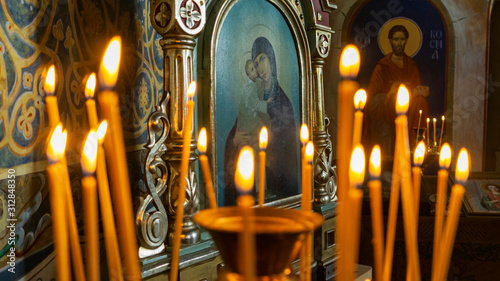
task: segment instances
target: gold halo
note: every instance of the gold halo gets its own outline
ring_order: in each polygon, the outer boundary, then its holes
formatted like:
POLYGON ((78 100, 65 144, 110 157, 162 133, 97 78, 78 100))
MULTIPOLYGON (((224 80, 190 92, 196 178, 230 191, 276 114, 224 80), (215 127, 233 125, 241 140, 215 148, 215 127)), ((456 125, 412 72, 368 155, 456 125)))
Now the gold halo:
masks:
POLYGON ((481 188, 486 191, 489 192, 490 190, 489 191, 488 186, 493 185, 491 186, 496 186, 500 191, 500 184, 494 183, 483 183, 482 185, 481 183, 481 188))
POLYGON ((393 26, 397 25, 401 25, 405 26, 409 33, 409 37, 405 48, 405 52, 408 56, 412 57, 417 54, 421 47, 422 43, 422 33, 419 27, 415 22, 410 19, 402 17, 398 17, 390 20, 385 23, 380 30, 378 37, 378 42, 380 50, 386 55, 392 51, 391 45, 388 39, 388 35, 389 31, 393 26))

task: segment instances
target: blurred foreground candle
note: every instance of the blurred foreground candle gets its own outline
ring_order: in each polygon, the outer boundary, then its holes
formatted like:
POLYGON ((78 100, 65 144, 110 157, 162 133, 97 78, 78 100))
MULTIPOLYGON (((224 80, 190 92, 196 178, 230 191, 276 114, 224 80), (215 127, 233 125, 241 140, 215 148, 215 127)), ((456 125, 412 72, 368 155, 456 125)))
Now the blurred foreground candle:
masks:
POLYGON ((59 123, 53 130, 50 136, 50 142, 47 149, 47 155, 48 161, 47 172, 50 190, 50 198, 52 221, 53 234, 56 256, 56 280, 71 280, 71 269, 69 251, 69 242, 67 229, 65 203, 63 188, 65 181, 61 182, 60 180, 60 176, 64 171, 64 165, 60 162, 63 157, 66 145, 67 133, 62 131, 62 127, 59 123))
POLYGON ((266 150, 268 142, 268 132, 266 127, 264 126, 261 130, 259 138, 259 146, 260 150, 258 156, 259 154, 259 206, 262 207, 264 203, 265 193, 265 185, 266 175, 265 171, 266 165, 266 150))
POLYGON ((398 155, 394 155, 399 159, 399 169, 401 189, 402 204, 404 221, 404 229, 407 255, 409 260, 409 264, 410 280, 420 280, 420 267, 418 255, 418 246, 416 228, 416 223, 414 203, 412 199, 413 194, 411 178, 411 163, 409 145, 407 121, 406 113, 409 106, 409 93, 406 87, 402 84, 398 90, 396 106, 396 112, 397 116, 395 121, 396 127, 396 134, 399 134, 401 143, 400 144, 398 155))
POLYGON ((84 220, 84 224, 86 247, 86 272, 87 280, 100 280, 100 275, 99 240, 99 224, 97 200, 97 193, 96 180, 94 175, 96 169, 97 145, 97 134, 93 130, 89 133, 83 148, 81 164, 82 166, 82 181, 84 220))
POLYGON ((354 100, 354 106, 355 110, 354 117, 353 142, 353 146, 354 146, 361 143, 362 130, 363 124, 363 110, 366 103, 367 95, 365 90, 361 89, 360 89, 355 93, 354 100))
POLYGON ((55 67, 56 66, 52 65, 48 69, 45 78, 44 86, 43 88, 45 92, 45 100, 48 114, 49 124, 52 129, 55 128, 60 121, 57 98, 54 93, 55 93, 56 80, 55 67))
POLYGON ((242 213, 242 222, 243 226, 241 236, 239 240, 240 257, 242 262, 239 266, 243 273, 245 280, 254 280, 256 273, 255 234, 254 236, 253 218, 253 212, 251 207, 254 205, 254 198, 252 194, 252 190, 254 185, 254 159, 253 150, 250 146, 246 146, 241 149, 238 159, 235 175, 235 185, 238 193, 239 193, 237 201, 242 213))
POLYGON ((346 263, 344 247, 346 231, 346 220, 345 220, 349 185, 349 162, 352 145, 353 110, 352 103, 353 95, 359 86, 357 82, 353 81, 356 77, 358 73, 360 65, 360 56, 357 47, 353 45, 347 45, 341 53, 339 70, 340 75, 343 80, 339 83, 338 94, 337 143, 338 195, 338 203, 337 232, 336 243, 339 267, 337 267, 339 280, 344 280, 344 275, 346 263))
POLYGON ((452 187, 449 204, 446 221, 443 234, 439 241, 439 244, 434 244, 434 247, 439 247, 438 260, 432 262, 437 262, 435 275, 433 275, 432 281, 445 280, 448 272, 456 234, 463 196, 465 192, 464 187, 469 175, 469 157, 466 149, 462 148, 459 153, 455 175, 457 184, 452 187))
POLYGON ((384 246, 383 211, 382 206, 381 183, 380 179, 381 169, 381 153, 379 145, 375 145, 371 154, 369 168, 370 180, 368 184, 370 195, 370 202, 373 233, 373 240, 372 242, 374 249, 375 280, 382 280, 382 276, 383 254, 384 246))
MULTIPOLYGON (((438 172, 437 183, 436 197, 435 208, 435 218, 434 237, 433 244, 438 246, 442 238, 442 231, 444 219, 444 215, 448 178, 449 174, 448 169, 451 163, 451 148, 446 142, 441 148, 439 156, 439 164, 440 168, 438 172)), ((434 246, 433 251, 433 264, 435 265, 437 259, 439 254, 439 247, 434 246)), ((433 266, 433 272, 435 269, 433 266)))
POLYGON ((187 182, 186 179, 189 167, 189 159, 191 139, 191 134, 193 125, 194 103, 194 97, 196 89, 196 82, 190 82, 187 93, 188 97, 186 118, 183 131, 183 144, 181 158, 178 192, 177 205, 175 217, 175 222, 174 237, 171 263, 170 280, 172 281, 176 281, 178 274, 181 237, 184 215, 184 206, 186 191, 186 186, 187 182))
POLYGON ((111 176, 113 203, 115 209, 118 228, 120 246, 127 280, 139 280, 141 276, 138 260, 138 250, 133 213, 128 168, 120 113, 118 96, 116 92, 112 91, 115 85, 117 80, 120 61, 121 47, 121 38, 118 36, 114 36, 108 46, 101 63, 98 75, 100 86, 104 91, 99 94, 98 101, 104 117, 108 122, 108 127, 109 134, 104 143, 108 162, 114 164, 109 166, 109 171, 111 176))
POLYGON ((198 149, 200 153, 199 157, 205 182, 207 198, 208 198, 210 208, 217 208, 217 204, 213 187, 212 179, 209 166, 208 159, 206 155, 207 147, 207 136, 206 129, 202 128, 200 131, 197 144, 198 149))

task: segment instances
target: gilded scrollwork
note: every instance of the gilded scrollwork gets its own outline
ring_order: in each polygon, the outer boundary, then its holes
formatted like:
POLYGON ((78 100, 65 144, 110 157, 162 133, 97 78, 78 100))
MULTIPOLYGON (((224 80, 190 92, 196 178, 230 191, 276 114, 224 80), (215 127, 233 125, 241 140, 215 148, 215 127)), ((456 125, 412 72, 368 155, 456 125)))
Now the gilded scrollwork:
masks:
POLYGON ((200 0, 152 0, 150 3, 150 17, 152 25, 157 30, 159 34, 164 35, 174 32, 179 33, 184 33, 190 35, 195 35, 199 34, 205 25, 206 1, 200 0))

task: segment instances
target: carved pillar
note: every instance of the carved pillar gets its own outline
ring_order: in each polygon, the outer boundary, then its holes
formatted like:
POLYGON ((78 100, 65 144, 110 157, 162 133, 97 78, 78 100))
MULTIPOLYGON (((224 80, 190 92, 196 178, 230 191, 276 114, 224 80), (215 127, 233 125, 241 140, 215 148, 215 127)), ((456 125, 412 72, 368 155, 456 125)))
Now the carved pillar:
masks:
POLYGON ((336 188, 336 178, 335 167, 332 166, 332 145, 330 140, 330 136, 327 130, 328 122, 325 117, 324 97, 323 76, 323 68, 325 61, 330 49, 331 35, 333 33, 330 28, 317 25, 309 31, 311 36, 315 37, 316 47, 313 53, 312 59, 313 87, 313 103, 314 108, 313 117, 313 140, 315 147, 314 180, 314 204, 319 206, 327 204, 334 199, 336 188))
MULTIPOLYGON (((164 92, 162 100, 150 117, 148 122, 149 140, 146 146, 149 150, 146 160, 145 167, 146 188, 144 193, 139 198, 140 203, 136 216, 136 220, 141 248, 152 250, 146 252, 156 254, 165 244, 172 245, 177 203, 184 122, 187 112, 185 105, 188 99, 186 92, 189 84, 194 79, 193 70, 193 51, 196 44, 194 39, 201 31, 205 24, 206 10, 205 1, 195 0, 151 0, 150 7, 150 22, 157 32, 164 37, 160 41, 164 54, 164 92)), ((189 168, 187 177, 186 200, 182 203, 185 209, 183 223, 181 244, 188 245, 200 242, 200 231, 190 217, 199 209, 199 195, 194 168, 194 161, 198 158, 195 152, 196 146, 193 133, 190 148, 189 168)))

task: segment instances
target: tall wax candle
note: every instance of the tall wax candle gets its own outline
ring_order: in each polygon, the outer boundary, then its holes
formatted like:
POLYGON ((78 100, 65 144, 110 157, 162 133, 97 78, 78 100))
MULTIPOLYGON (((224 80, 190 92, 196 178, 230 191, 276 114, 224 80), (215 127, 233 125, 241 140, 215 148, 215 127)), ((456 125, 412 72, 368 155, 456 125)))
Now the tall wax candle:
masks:
POLYGON ((178 192, 177 205, 175 219, 175 223, 173 247, 171 263, 170 280, 175 281, 177 280, 179 264, 179 259, 181 239, 181 235, 184 216, 184 206, 186 191, 185 191, 187 182, 186 179, 189 167, 189 159, 192 128, 193 127, 194 101, 193 99, 195 94, 196 86, 196 82, 191 82, 188 88, 187 95, 188 95, 187 108, 187 116, 184 124, 183 137, 183 144, 181 158, 178 192))
POLYGON ((427 129, 426 127, 427 135, 427 147, 429 148, 432 146, 430 146, 429 127, 430 118, 427 118, 427 129))
MULTIPOLYGON (((305 160, 306 146, 309 139, 309 133, 308 128, 306 124, 302 124, 300 131, 301 153, 301 191, 302 195, 301 200, 301 206, 303 210, 306 210, 308 204, 307 204, 309 189, 310 185, 307 184, 307 180, 306 169, 307 164, 305 160)), ((307 270, 308 266, 307 259, 307 247, 306 242, 304 242, 301 249, 300 256, 300 280, 307 280, 307 270)), ((306 240, 308 238, 306 235, 306 240)))
POLYGON ((116 216, 122 257, 125 269, 126 280, 139 280, 141 277, 139 262, 137 241, 135 229, 130 186, 125 146, 117 93, 112 91, 117 81, 121 50, 121 38, 115 35, 108 46, 99 70, 98 76, 100 85, 104 91, 99 94, 98 100, 103 116, 108 122, 109 135, 105 139, 104 144, 108 161, 114 164, 109 166, 109 171, 111 176, 113 203, 116 213, 121 215, 116 216))
POLYGON ((372 242, 374 251, 375 280, 382 280, 383 253, 384 247, 384 232, 383 217, 382 200, 380 176, 381 172, 381 154, 379 145, 375 145, 371 154, 369 168, 370 180, 368 183, 370 198, 371 216, 372 220, 373 238, 372 242))
MULTIPOLYGON (((308 192, 303 194, 302 210, 308 212, 312 212, 312 191, 313 189, 312 184, 313 180, 312 171, 312 164, 314 156, 314 146, 312 141, 309 141, 305 148, 304 160, 305 166, 305 188, 308 192)), ((304 262, 305 266, 304 270, 305 276, 306 281, 311 281, 312 245, 312 237, 311 232, 307 232, 305 239, 305 260, 304 262)))
POLYGON ((349 186, 349 164, 352 141, 353 111, 352 103, 353 95, 360 85, 353 80, 357 77, 360 64, 360 58, 359 51, 355 45, 347 45, 343 50, 340 59, 340 65, 339 70, 342 80, 339 84, 338 91, 338 100, 337 137, 337 158, 338 192, 338 205, 337 230, 336 244, 338 256, 338 260, 337 273, 340 280, 344 280, 345 262, 346 261, 344 248, 346 215, 347 210, 345 206, 347 202, 349 186))
POLYGON ((415 143, 418 144, 418 139, 420 132, 420 123, 422 114, 422 110, 419 110, 419 116, 417 128, 416 139, 415 143))
POLYGON ((355 110, 354 117, 353 140, 352 144, 354 148, 354 146, 361 143, 362 130, 363 122, 363 110, 366 103, 366 101, 367 95, 365 90, 364 89, 360 89, 355 93, 354 100, 354 106, 355 110))
POLYGON ((440 135, 439 145, 440 147, 442 143, 443 131, 444 133, 445 116, 443 115, 441 119, 442 119, 442 123, 440 135))
POLYGON ((264 126, 261 130, 259 137, 259 146, 260 150, 258 156, 259 154, 259 206, 263 207, 265 196, 266 170, 266 150, 268 142, 268 132, 266 127, 264 126))
POLYGON ((417 145, 414 154, 414 167, 412 167, 412 174, 413 184, 414 194, 413 192, 415 211, 417 221, 416 225, 416 229, 418 229, 418 225, 419 209, 420 201, 421 179, 421 175, 422 171, 421 166, 424 160, 426 149, 424 142, 420 141, 417 145))
POLYGON ((107 261, 108 265, 108 272, 110 280, 123 280, 123 272, 120 258, 114 217, 112 207, 104 151, 102 145, 107 128, 107 121, 103 121, 99 126, 96 105, 94 98, 96 82, 96 77, 94 72, 87 79, 85 91, 87 112, 89 123, 91 128, 97 129, 98 145, 96 173, 101 214, 103 222, 104 235, 107 261))
POLYGON ((43 88, 46 94, 45 99, 48 114, 49 124, 50 128, 55 128, 60 121, 60 117, 59 114, 57 97, 55 95, 56 75, 55 70, 55 66, 51 65, 48 69, 46 74, 43 88))
POLYGON ((436 118, 433 118, 433 134, 434 138, 433 139, 434 147, 438 146, 437 145, 436 134, 436 120, 437 122, 436 118))
POLYGON ((99 233, 99 223, 97 200, 97 189, 95 176, 98 140, 97 134, 93 130, 89 133, 82 152, 82 159, 81 163, 82 167, 82 184, 84 219, 84 229, 86 245, 86 271, 87 281, 100 280, 99 233))
POLYGON ((71 280, 71 269, 69 251, 69 240, 65 215, 66 213, 64 201, 65 202, 61 186, 60 175, 63 171, 63 165, 60 161, 64 153, 66 144, 67 134, 66 132, 62 132, 62 127, 60 124, 54 128, 50 137, 50 142, 47 151, 47 156, 49 164, 47 167, 47 172, 49 183, 49 189, 51 209, 52 223, 54 242, 56 257, 56 276, 57 280, 71 280))
POLYGON ((208 162, 208 159, 206 154, 207 148, 207 137, 206 128, 201 128, 199 135, 197 145, 200 155, 199 159, 201 164, 202 170, 203 175, 205 180, 206 192, 209 203, 210 208, 217 208, 216 198, 213 186, 212 179, 208 162))

